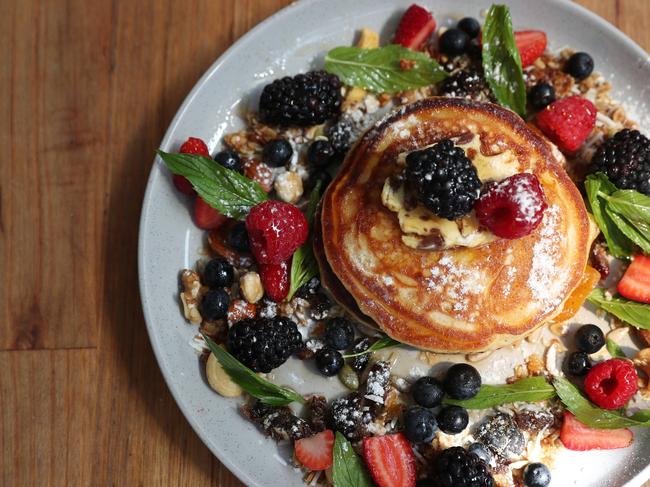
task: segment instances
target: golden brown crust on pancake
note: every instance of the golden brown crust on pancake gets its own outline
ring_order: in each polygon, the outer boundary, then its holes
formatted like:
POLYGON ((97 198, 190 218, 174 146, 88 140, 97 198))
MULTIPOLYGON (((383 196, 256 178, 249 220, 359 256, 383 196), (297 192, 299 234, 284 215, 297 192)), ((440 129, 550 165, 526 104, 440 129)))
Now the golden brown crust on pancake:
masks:
POLYGON ((325 193, 322 204, 322 232, 324 252, 332 271, 354 299, 362 313, 369 316, 388 334, 399 341, 425 349, 442 352, 467 352, 498 348, 530 332, 559 312, 565 299, 578 283, 586 265, 591 242, 588 215, 581 197, 554 154, 549 143, 529 129, 521 118, 500 106, 457 99, 431 98, 402 107, 379 122, 364 135, 350 153, 338 175, 325 193), (403 244, 396 216, 382 205, 380 195, 384 180, 398 169, 394 161, 398 154, 431 144, 444 138, 461 136, 469 132, 481 136, 482 152, 489 154, 511 149, 516 155, 520 171, 535 172, 544 188, 550 206, 542 223, 532 234, 518 240, 500 240, 481 247, 438 251, 412 249, 403 244))

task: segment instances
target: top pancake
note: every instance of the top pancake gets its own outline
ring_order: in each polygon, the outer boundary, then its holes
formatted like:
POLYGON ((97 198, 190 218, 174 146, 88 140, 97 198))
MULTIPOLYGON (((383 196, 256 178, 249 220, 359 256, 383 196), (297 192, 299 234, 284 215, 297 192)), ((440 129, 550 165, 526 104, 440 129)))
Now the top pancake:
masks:
POLYGON ((359 140, 323 197, 321 217, 323 250, 332 271, 355 300, 361 312, 373 319, 381 329, 396 340, 424 349, 441 352, 472 352, 499 348, 531 332, 560 311, 565 300, 577 285, 586 266, 592 238, 589 217, 579 192, 567 175, 551 145, 515 114, 499 106, 457 99, 431 98, 403 107, 380 121, 359 140), (467 139, 470 134, 480 137, 482 154, 495 155, 510 149, 515 156, 516 172, 532 172, 537 176, 544 189, 549 206, 540 225, 528 236, 513 240, 498 240, 477 248, 461 248, 439 251, 414 249, 403 244, 396 215, 382 205, 381 192, 385 179, 401 170, 396 161, 399 154, 427 146, 445 138, 467 139))

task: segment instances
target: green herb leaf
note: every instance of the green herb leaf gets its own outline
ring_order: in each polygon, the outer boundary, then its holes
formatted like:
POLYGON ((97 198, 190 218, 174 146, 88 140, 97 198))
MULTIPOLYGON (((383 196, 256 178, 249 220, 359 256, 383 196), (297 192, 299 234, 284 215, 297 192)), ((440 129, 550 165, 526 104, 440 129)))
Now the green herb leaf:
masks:
POLYGON ((168 168, 173 173, 186 177, 203 200, 224 215, 236 219, 244 219, 252 207, 268 199, 267 195, 258 183, 233 170, 225 168, 211 159, 199 155, 168 153, 159 150, 158 153, 168 168))
POLYGON ((626 258, 632 255, 632 246, 630 241, 621 231, 617 225, 611 218, 607 209, 607 202, 602 196, 608 196, 615 193, 617 189, 609 180, 605 174, 601 173, 587 175, 585 182, 585 187, 587 195, 587 199, 592 213, 597 224, 604 236, 610 253, 615 257, 620 258, 626 258))
POLYGON ((333 467, 332 472, 334 487, 372 487, 372 483, 366 470, 362 462, 355 452, 351 444, 340 432, 336 432, 333 454, 333 467))
POLYGON ((622 320, 640 329, 650 329, 650 305, 633 301, 617 296, 608 299, 603 289, 597 288, 592 291, 587 299, 593 304, 601 308, 622 320))
POLYGON ((345 355, 342 357, 347 358, 351 358, 370 353, 394 346, 402 345, 400 344, 402 343, 388 336, 384 336, 369 346, 369 348, 361 352, 355 354, 345 355))
POLYGON ((566 379, 561 377, 555 377, 553 384, 562 402, 569 411, 574 414, 579 421, 590 427, 602 429, 613 429, 640 426, 650 426, 650 411, 642 411, 628 417, 617 411, 601 409, 593 404, 581 394, 579 390, 570 382, 566 379))
POLYGON ((650 254, 650 198, 634 190, 619 190, 608 196, 604 196, 607 202, 607 212, 610 217, 618 227, 620 231, 645 252, 650 254))
POLYGON ((441 81, 448 76, 444 70, 435 60, 423 53, 408 49, 399 45, 390 45, 383 47, 370 49, 354 47, 338 47, 329 51, 325 57, 324 69, 330 73, 337 75, 343 83, 352 86, 360 87, 373 92, 384 93, 393 93, 416 88, 428 86, 441 81), (400 64, 400 60, 415 63, 408 69, 404 69, 400 64))
POLYGON ((492 5, 487 15, 483 30, 483 67, 486 79, 493 93, 500 104, 514 111, 523 117, 526 113, 526 92, 520 55, 515 42, 510 13, 508 7, 503 5, 492 5))
POLYGON ((300 395, 289 388, 278 386, 262 378, 255 373, 240 362, 222 347, 214 342, 207 335, 203 334, 202 335, 210 350, 215 356, 225 371, 235 383, 252 396, 255 397, 264 403, 273 406, 283 406, 293 402, 297 402, 302 404, 306 403, 305 399, 300 395))
POLYGON ((606 340, 606 347, 611 356, 615 358, 627 358, 621 347, 615 342, 612 339, 608 338, 606 340))
POLYGON ((550 399, 556 396, 555 390, 552 385, 548 383, 544 377, 528 377, 517 381, 511 384, 491 385, 482 385, 477 395, 471 399, 461 400, 445 399, 443 403, 461 406, 467 409, 486 409, 503 404, 519 402, 536 402, 550 399))

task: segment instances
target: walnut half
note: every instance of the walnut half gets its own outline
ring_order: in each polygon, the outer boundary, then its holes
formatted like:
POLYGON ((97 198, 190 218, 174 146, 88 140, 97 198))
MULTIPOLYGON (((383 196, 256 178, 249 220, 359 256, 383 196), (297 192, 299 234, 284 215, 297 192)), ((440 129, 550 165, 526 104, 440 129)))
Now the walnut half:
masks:
POLYGON ((201 298, 205 291, 205 289, 201 284, 199 276, 195 271, 186 269, 181 272, 181 277, 182 289, 180 295, 181 303, 182 301, 184 315, 187 320, 194 324, 200 324, 202 321, 202 317, 199 311, 199 303, 201 298))

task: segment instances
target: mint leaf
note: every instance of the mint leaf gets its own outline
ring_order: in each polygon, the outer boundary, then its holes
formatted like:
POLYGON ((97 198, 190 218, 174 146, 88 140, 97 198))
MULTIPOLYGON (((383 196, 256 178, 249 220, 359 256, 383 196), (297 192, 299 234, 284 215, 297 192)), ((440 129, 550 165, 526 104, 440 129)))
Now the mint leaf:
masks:
POLYGON ((526 92, 520 55, 515 42, 510 13, 508 7, 503 5, 492 5, 487 15, 483 29, 483 67, 486 80, 498 102, 502 105, 514 111, 523 117, 526 113, 526 92))
POLYGON ((603 196, 607 202, 607 212, 610 217, 618 227, 620 231, 645 252, 650 254, 650 197, 646 196, 639 192, 632 190, 618 190, 608 196, 603 196))
POLYGON ((447 404, 462 406, 467 409, 488 409, 498 405, 519 402, 536 402, 550 399, 556 396, 555 390, 552 385, 547 382, 545 378, 540 376, 521 379, 511 384, 491 385, 482 385, 477 395, 471 399, 461 400, 454 400, 447 397, 443 402, 447 404))
POLYGON ((233 170, 227 169, 209 158, 197 155, 187 154, 168 153, 159 150, 157 152, 172 173, 186 177, 203 200, 224 215, 236 219, 244 219, 252 207, 268 199, 267 195, 258 183, 233 170))
POLYGON ((443 80, 448 75, 438 63, 426 54, 397 45, 389 45, 384 47, 370 49, 354 47, 338 47, 329 51, 325 57, 324 69, 330 73, 337 75, 343 83, 379 93, 393 93, 416 88, 425 87, 443 80), (415 62, 409 69, 405 69, 400 65, 400 61, 415 62))
POLYGON ((336 432, 333 454, 333 467, 332 472, 333 482, 335 487, 372 487, 372 483, 366 470, 360 459, 356 454, 351 444, 340 432, 336 432))
POLYGON ((621 347, 615 342, 612 339, 608 338, 606 340, 606 347, 611 356, 615 358, 627 358, 621 347))
POLYGON ((365 350, 361 352, 354 354, 344 355, 343 358, 352 358, 377 351, 394 346, 402 345, 400 344, 402 343, 388 336, 384 336, 372 344, 365 350))
POLYGON ((210 350, 215 356, 225 371, 235 383, 252 396, 264 403, 273 406, 283 406, 293 402, 297 402, 302 404, 306 403, 305 399, 300 395, 289 388, 278 386, 262 378, 255 373, 240 362, 222 347, 214 342, 207 335, 203 334, 202 335, 210 350))
POLYGON ((634 326, 640 329, 650 329, 650 305, 629 300, 618 296, 608 299, 603 289, 598 288, 593 290, 588 297, 588 301, 620 319, 621 320, 634 326))

